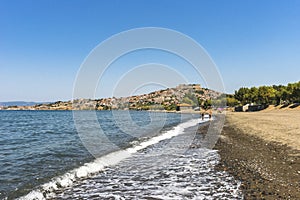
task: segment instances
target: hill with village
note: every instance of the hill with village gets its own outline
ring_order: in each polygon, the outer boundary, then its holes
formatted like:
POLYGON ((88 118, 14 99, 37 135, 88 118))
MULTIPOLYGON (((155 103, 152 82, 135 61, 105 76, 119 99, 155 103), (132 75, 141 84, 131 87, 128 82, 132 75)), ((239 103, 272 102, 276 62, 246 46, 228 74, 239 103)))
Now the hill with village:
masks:
POLYGON ((1 107, 2 110, 161 110, 174 111, 180 109, 194 109, 200 106, 208 106, 211 104, 211 100, 216 99, 221 96, 222 93, 205 88, 202 88, 200 84, 181 84, 174 88, 169 88, 157 91, 152 92, 147 94, 138 95, 127 97, 115 97, 96 99, 76 99, 72 101, 59 101, 52 103, 41 104, 26 106, 11 106, 1 107))

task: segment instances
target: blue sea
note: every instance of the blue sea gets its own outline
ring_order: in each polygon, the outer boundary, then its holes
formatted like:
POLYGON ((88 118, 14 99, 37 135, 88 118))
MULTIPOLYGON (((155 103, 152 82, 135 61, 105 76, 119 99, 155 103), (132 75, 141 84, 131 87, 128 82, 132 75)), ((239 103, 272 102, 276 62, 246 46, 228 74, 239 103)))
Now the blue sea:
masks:
POLYGON ((0 111, 0 199, 242 199, 242 194, 239 188, 239 182, 225 172, 215 171, 214 166, 220 161, 217 151, 204 148, 189 148, 194 138, 197 128, 209 120, 199 120, 199 115, 141 111, 4 111, 0 111))

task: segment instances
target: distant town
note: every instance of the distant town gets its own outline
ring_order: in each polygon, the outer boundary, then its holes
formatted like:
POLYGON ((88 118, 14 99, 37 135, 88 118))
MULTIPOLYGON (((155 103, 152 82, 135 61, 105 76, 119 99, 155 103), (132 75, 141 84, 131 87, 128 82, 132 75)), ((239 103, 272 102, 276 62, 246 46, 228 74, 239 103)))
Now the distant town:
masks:
POLYGON ((205 88, 202 88, 200 84, 181 84, 174 88, 169 88, 145 94, 127 97, 116 97, 96 99, 78 99, 71 101, 59 101, 52 103, 48 103, 32 105, 16 106, 1 106, 0 109, 5 110, 165 110, 170 111, 192 109, 200 109, 199 106, 209 107, 211 100, 216 99, 221 96, 222 93, 205 88))

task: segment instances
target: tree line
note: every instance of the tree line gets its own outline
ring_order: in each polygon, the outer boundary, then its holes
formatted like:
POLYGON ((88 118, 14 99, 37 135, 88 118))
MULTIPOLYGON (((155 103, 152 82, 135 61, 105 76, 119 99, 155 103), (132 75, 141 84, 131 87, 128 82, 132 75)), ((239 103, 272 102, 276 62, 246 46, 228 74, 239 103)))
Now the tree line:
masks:
POLYGON ((227 105, 230 106, 243 105, 252 103, 256 104, 271 105, 271 104, 276 105, 289 104, 296 103, 300 103, 300 81, 295 83, 290 83, 287 85, 277 85, 267 86, 253 87, 249 88, 247 87, 243 87, 235 91, 236 92, 232 95, 227 95, 226 99, 227 101, 227 105))

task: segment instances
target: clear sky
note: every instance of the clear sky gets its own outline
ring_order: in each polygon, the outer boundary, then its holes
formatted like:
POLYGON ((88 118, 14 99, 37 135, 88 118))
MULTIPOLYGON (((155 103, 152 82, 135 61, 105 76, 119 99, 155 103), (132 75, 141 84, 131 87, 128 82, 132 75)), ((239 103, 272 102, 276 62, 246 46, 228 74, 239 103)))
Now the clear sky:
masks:
MULTIPOLYGON (((16 100, 37 101, 71 100, 72 96, 73 84, 79 67, 91 50, 104 40, 113 35, 129 29, 143 27, 162 27, 176 30, 190 36, 205 48, 216 64, 223 78, 226 91, 230 93, 242 86, 251 86, 281 84, 300 81, 300 0, 293 0, 256 0, 233 1, 211 0, 180 1, 170 0, 107 0, 87 1, 71 0, 0 0, 0 101, 12 101, 16 100)), ((109 95, 109 91, 102 91, 102 96, 109 95)), ((130 59, 138 58, 129 56, 126 60, 128 65, 130 59)), ((190 80, 196 82, 193 76, 191 71, 190 80)), ((182 65, 183 71, 189 72, 182 65)), ((115 73, 119 72, 116 66, 115 73)), ((164 54, 160 54, 160 60, 164 54)), ((152 51, 151 55, 156 55, 152 51)))

